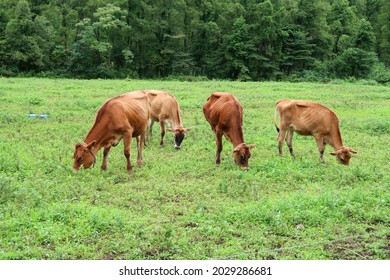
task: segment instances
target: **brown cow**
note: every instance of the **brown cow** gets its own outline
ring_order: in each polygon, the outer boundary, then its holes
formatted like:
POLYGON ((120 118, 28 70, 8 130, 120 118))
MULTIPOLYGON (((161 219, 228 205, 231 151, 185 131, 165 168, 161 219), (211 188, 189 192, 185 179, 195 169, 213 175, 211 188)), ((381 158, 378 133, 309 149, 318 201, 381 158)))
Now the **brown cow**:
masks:
POLYGON ((175 145, 173 146, 177 149, 181 149, 181 144, 185 136, 186 132, 191 130, 191 128, 184 128, 182 122, 180 115, 180 110, 179 105, 175 97, 169 93, 161 91, 153 90, 144 90, 149 99, 150 103, 150 117, 148 125, 147 141, 152 138, 152 130, 154 122, 157 121, 160 123, 160 129, 161 135, 160 146, 162 147, 164 143, 163 140, 165 133, 165 123, 167 123, 169 128, 167 129, 172 132, 173 132, 175 145))
POLYGON ((142 167, 142 152, 144 145, 146 131, 149 113, 149 106, 147 96, 141 91, 133 91, 109 100, 104 103, 97 113, 95 122, 88 134, 83 143, 77 143, 75 148, 73 168, 78 171, 81 166, 88 168, 96 162, 96 154, 103 146, 104 150, 104 155, 103 162, 101 166, 101 170, 106 170, 107 163, 107 159, 111 146, 116 146, 122 138, 124 141, 124 152, 127 162, 127 169, 130 174, 132 173, 132 166, 130 162, 130 153, 132 138, 135 137, 137 141, 138 154, 137 161, 139 167, 142 167))
POLYGON ((221 92, 213 92, 203 107, 204 116, 206 118, 215 134, 217 147, 216 156, 216 165, 220 166, 220 154, 222 150, 222 135, 224 135, 228 141, 232 143, 234 148, 233 155, 235 163, 241 167, 241 169, 249 169, 248 165, 248 161, 251 156, 250 149, 254 147, 254 144, 248 145, 244 143, 243 130, 242 132, 243 114, 242 106, 239 101, 232 94, 221 92))
POLYGON ((326 107, 320 104, 301 100, 279 100, 276 104, 274 123, 276 128, 279 133, 277 141, 278 141, 279 155, 282 156, 282 148, 283 140, 285 139, 290 152, 293 157, 295 157, 292 146, 292 140, 294 131, 301 135, 307 136, 311 135, 315 138, 320 154, 320 160, 323 161, 323 156, 325 148, 325 143, 330 145, 335 149, 330 155, 334 155, 339 162, 345 165, 348 165, 351 157, 351 153, 357 153, 357 152, 347 147, 343 146, 342 140, 339 128, 339 121, 335 113, 326 107), (280 130, 275 122, 278 114, 280 119, 280 130))

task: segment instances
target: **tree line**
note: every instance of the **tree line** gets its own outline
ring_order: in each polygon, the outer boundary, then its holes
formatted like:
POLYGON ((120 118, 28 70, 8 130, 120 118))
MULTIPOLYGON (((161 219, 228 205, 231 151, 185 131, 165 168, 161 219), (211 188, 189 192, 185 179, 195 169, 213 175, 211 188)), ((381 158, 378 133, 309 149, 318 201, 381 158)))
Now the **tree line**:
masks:
POLYGON ((293 79, 322 80, 337 78, 361 78, 387 82, 390 78, 390 4, 388 0, 18 0, 0 0, 0 76, 27 75, 41 75, 80 78, 142 78, 197 77, 212 79, 227 79, 249 81, 293 79))

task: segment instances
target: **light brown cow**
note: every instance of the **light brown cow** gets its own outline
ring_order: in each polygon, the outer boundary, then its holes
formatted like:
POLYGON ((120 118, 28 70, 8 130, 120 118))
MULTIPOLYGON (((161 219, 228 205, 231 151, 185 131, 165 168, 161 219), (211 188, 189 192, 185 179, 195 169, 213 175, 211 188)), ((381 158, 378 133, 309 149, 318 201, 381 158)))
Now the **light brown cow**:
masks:
POLYGON ((282 156, 282 150, 283 140, 285 139, 290 152, 293 157, 295 157, 292 146, 292 140, 294 131, 301 135, 307 136, 310 135, 314 137, 316 141, 320 155, 320 159, 322 162, 326 143, 330 145, 335 149, 332 153, 341 164, 348 165, 351 157, 351 153, 357 153, 357 152, 343 145, 339 127, 339 121, 335 113, 326 107, 320 104, 301 100, 279 100, 276 104, 274 123, 276 128, 279 133, 277 140, 278 141, 279 155, 282 156), (280 130, 276 123, 277 114, 279 115, 280 121, 280 130))
POLYGON ((106 170, 107 164, 107 158, 111 147, 117 145, 122 138, 124 141, 124 152, 127 162, 127 169, 130 174, 132 173, 132 166, 130 162, 130 153, 132 138, 135 137, 137 141, 138 155, 137 159, 138 167, 142 167, 142 151, 144 147, 145 136, 147 127, 149 112, 149 106, 147 96, 141 91, 133 91, 109 100, 104 103, 97 113, 95 122, 88 134, 83 143, 77 143, 75 147, 73 168, 78 171, 80 167, 89 168, 96 162, 96 154, 103 146, 104 150, 104 155, 103 162, 101 166, 101 170, 106 170))
POLYGON ((148 129, 147 140, 148 142, 152 137, 152 131, 153 125, 155 121, 159 122, 161 135, 160 145, 161 147, 165 144, 163 140, 165 135, 165 122, 168 126, 168 130, 173 132, 175 145, 173 146, 177 149, 181 149, 181 144, 185 136, 186 132, 190 131, 192 128, 184 128, 182 122, 180 114, 180 110, 179 105, 175 97, 169 93, 161 91, 153 90, 144 90, 145 94, 147 95, 150 102, 150 117, 148 125, 148 129))
POLYGON ((220 154, 222 150, 222 134, 233 144, 233 155, 235 163, 241 167, 241 169, 249 169, 248 161, 251 156, 250 149, 254 147, 254 144, 248 145, 244 143, 243 130, 242 132, 243 116, 243 111, 240 102, 232 94, 221 92, 213 92, 203 107, 204 116, 211 126, 211 127, 215 134, 217 147, 216 156, 216 165, 220 166, 220 154))

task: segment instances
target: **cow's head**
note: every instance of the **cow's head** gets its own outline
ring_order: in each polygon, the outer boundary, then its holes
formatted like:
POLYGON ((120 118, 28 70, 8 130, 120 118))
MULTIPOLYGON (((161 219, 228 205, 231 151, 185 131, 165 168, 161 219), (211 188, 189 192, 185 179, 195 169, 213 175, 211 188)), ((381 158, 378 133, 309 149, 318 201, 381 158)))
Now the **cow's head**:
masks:
POLYGON ((332 155, 336 156, 337 161, 340 163, 348 166, 349 164, 350 158, 352 157, 351 153, 355 154, 358 152, 348 147, 342 147, 342 148, 330 153, 332 155))
POLYGON ((240 166, 240 168, 244 170, 249 170, 248 161, 251 156, 250 149, 252 149, 255 145, 256 144, 252 144, 248 145, 244 143, 242 143, 240 144, 234 148, 233 152, 233 156, 236 164, 240 166))
POLYGON ((78 142, 75 146, 74 159, 73 168, 77 171, 79 170, 82 165, 85 169, 90 167, 96 162, 96 158, 93 149, 95 145, 96 141, 94 141, 89 144, 84 143, 80 143, 78 142))
POLYGON ((176 149, 180 149, 181 148, 181 144, 185 136, 186 132, 191 130, 191 128, 168 128, 169 131, 173 132, 174 136, 175 147, 176 149))

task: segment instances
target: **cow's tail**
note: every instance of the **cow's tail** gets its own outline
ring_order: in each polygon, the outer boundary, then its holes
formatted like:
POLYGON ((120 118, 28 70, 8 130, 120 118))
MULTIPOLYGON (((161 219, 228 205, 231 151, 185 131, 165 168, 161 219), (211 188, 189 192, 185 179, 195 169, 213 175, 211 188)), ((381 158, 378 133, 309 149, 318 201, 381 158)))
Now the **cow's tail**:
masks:
POLYGON ((279 133, 280 130, 277 124, 277 118, 279 111, 278 113, 278 108, 277 104, 276 104, 274 116, 274 124, 277 131, 279 133))

